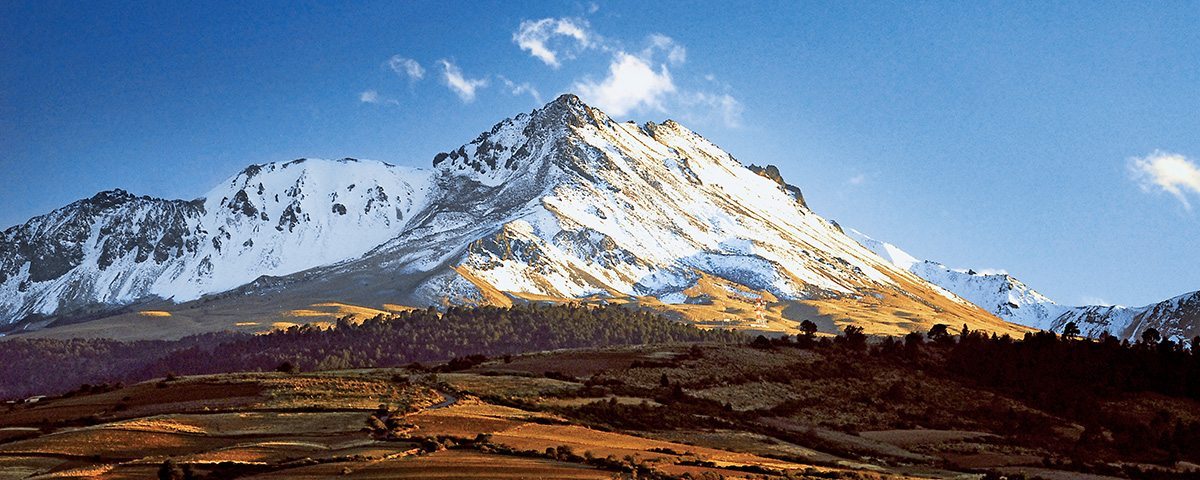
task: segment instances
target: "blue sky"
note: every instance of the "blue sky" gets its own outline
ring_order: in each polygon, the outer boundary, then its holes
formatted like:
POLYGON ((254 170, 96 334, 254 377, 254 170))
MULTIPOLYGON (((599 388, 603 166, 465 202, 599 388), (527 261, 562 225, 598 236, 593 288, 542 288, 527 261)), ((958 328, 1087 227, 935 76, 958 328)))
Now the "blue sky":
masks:
POLYGON ((196 198, 248 164, 304 157, 357 157, 427 167, 435 154, 466 142, 494 123, 571 90, 622 120, 680 120, 747 163, 776 164, 818 213, 927 258, 958 267, 1005 269, 1061 303, 1104 302, 1141 305, 1200 288, 1200 4, 1182 2, 1037 2, 755 3, 593 2, 532 4, 462 3, 143 2, 0 2, 0 226, 12 225, 107 188, 174 198, 196 198))

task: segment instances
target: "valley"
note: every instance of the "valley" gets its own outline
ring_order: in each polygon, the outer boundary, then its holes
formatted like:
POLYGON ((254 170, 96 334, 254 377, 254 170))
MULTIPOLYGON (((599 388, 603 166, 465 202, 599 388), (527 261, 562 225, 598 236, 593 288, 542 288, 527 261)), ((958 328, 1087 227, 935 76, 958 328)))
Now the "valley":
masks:
POLYGON ((0 421, 0 480, 574 479, 671 480, 1200 480, 1200 225, 1200 97, 1198 9, 1188 2, 684 2, 242 1, 170 2, 6 0, 0 3, 0 421))
POLYGON ((192 478, 492 478, 961 478, 966 474, 1035 478, 1187 478, 1200 472, 1194 447, 1200 438, 1200 406, 1194 393, 1173 395, 1135 390, 1099 394, 1085 411, 972 378, 973 373, 955 366, 960 350, 979 341, 932 340, 913 346, 878 344, 860 349, 846 337, 752 344, 682 343, 554 351, 391 368, 172 376, 129 385, 96 385, 0 409, 0 478, 145 478, 172 472, 192 478), (1146 441, 1135 424, 1175 424, 1172 440, 1146 441))

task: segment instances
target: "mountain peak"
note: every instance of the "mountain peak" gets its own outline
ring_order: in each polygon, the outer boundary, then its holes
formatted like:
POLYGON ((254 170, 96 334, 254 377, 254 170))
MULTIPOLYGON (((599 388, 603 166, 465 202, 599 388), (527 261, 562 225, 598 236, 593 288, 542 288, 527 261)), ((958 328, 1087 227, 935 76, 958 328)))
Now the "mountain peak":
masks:
MULTIPOLYGON (((481 301, 505 303, 523 295, 564 299, 616 295, 668 309, 719 295, 709 315, 739 321, 731 311, 752 312, 754 299, 766 297, 786 302, 841 302, 838 311, 866 312, 870 305, 845 303, 868 295, 912 308, 923 329, 945 315, 1000 331, 1009 328, 979 309, 942 301, 913 277, 877 258, 803 205, 798 191, 785 183, 776 168, 755 172, 704 137, 675 122, 619 123, 573 94, 563 94, 538 109, 500 121, 472 141, 435 157, 433 170, 406 169, 372 161, 306 159, 252 165, 217 186, 199 204, 136 202, 97 221, 61 222, 63 235, 49 238, 34 224, 18 241, 42 248, 6 252, 0 243, 0 323, 10 323, 32 315, 54 315, 97 306, 118 306, 153 298, 184 302, 246 286, 261 276, 289 277, 288 287, 259 291, 287 302, 308 302, 316 295, 365 305, 386 302, 425 305, 481 301), (71 262, 45 263, 42 258, 70 258, 71 262)), ((786 332, 795 321, 775 304, 769 328, 786 332)), ((908 333, 882 323, 880 333, 908 333)))
POLYGON ((122 203, 138 198, 137 196, 118 188, 97 193, 89 199, 89 203, 100 208, 107 208, 122 203))
POLYGON ((538 109, 503 120, 481 134, 471 142, 451 151, 438 153, 433 160, 434 167, 458 175, 464 175, 490 186, 499 185, 516 172, 526 168, 537 168, 527 162, 534 158, 548 159, 554 157, 550 152, 562 149, 564 140, 572 131, 590 124, 598 126, 612 122, 605 114, 585 104, 575 94, 565 93, 538 109))
POLYGON ((575 108, 582 107, 589 107, 576 95, 572 93, 563 93, 544 107, 557 106, 575 108))

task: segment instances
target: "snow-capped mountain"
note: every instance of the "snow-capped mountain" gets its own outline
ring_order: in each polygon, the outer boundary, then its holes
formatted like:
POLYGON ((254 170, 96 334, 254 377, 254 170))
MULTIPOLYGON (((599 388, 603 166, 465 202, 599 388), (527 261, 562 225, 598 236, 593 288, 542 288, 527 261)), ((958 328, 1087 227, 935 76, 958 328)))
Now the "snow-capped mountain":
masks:
POLYGON ((1098 337, 1106 333, 1117 337, 1136 341, 1144 330, 1153 327, 1166 338, 1187 339, 1200 334, 1200 292, 1192 292, 1158 303, 1141 307, 1109 306, 1067 306, 1058 304, 1007 273, 983 273, 968 269, 953 269, 939 263, 927 260, 919 260, 890 243, 882 242, 851 228, 849 235, 884 259, 1008 321, 1043 330, 1060 332, 1067 323, 1074 322, 1085 336, 1098 337))
POLYGON ((1153 328, 1164 338, 1179 340, 1188 340, 1200 334, 1200 291, 1185 294, 1157 303, 1140 307, 1110 306, 1085 306, 1068 308, 1054 322, 1055 327, 1059 328, 1069 322, 1075 322, 1085 336, 1098 337, 1105 333, 1133 341, 1138 340, 1146 329, 1153 328))
POLYGON ((0 322, 7 323, 29 316, 73 313, 104 305, 126 304, 151 296, 183 301, 243 285, 262 275, 283 275, 356 257, 401 232, 414 211, 425 207, 429 173, 378 163, 346 159, 337 161, 299 160, 284 163, 251 166, 212 190, 203 200, 185 201, 137 197, 121 190, 102 192, 0 233, 0 322))
POLYGON ((1008 321, 1035 328, 1049 330, 1064 308, 1015 278, 1005 273, 982 273, 966 269, 954 269, 933 261, 919 260, 896 246, 870 237, 854 229, 850 229, 849 235, 884 259, 1008 321))
POLYGON ((801 319, 816 318, 830 331, 848 322, 869 323, 880 334, 925 329, 937 318, 998 332, 1015 328, 880 258, 806 207, 799 189, 786 183, 774 168, 747 167, 703 137, 670 120, 661 124, 620 122, 566 94, 540 109, 503 121, 468 144, 435 157, 430 171, 366 161, 301 160, 249 167, 196 201, 169 201, 108 191, 7 230, 0 237, 0 323, 69 315, 159 298, 209 311, 250 297, 290 309, 321 300, 379 306, 395 304, 504 303, 519 299, 610 299, 665 309, 695 321, 753 318, 756 303, 768 303, 758 315, 759 328, 786 331, 801 319))

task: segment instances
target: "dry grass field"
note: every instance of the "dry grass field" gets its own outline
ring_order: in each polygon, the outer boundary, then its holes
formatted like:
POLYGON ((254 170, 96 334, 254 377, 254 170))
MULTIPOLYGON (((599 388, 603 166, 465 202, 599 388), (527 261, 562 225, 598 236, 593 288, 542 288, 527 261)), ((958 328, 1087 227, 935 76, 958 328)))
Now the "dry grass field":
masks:
MULTIPOLYGON (((732 345, 662 345, 539 353, 492 359, 461 371, 391 368, 299 373, 246 373, 181 377, 103 388, 0 407, 0 479, 51 478, 155 478, 164 467, 191 478, 348 478, 352 479, 431 478, 972 478, 990 472, 1041 478, 1083 478, 1084 473, 1061 462, 1084 433, 1078 424, 958 380, 862 355, 850 358, 836 349, 760 348, 732 345), (1013 431, 1008 421, 1014 416, 1038 423, 1037 433, 1013 431)), ((1194 402, 1178 398, 1146 395, 1123 397, 1104 406, 1134 415, 1160 415, 1164 408, 1190 419, 1200 410, 1194 402)), ((1139 465, 1162 478, 1188 478, 1187 463, 1174 466, 1139 465)))
POLYGON ((501 457, 470 450, 446 450, 419 456, 331 463, 278 471, 249 477, 253 479, 310 479, 343 478, 357 480, 420 479, 443 479, 448 478, 473 479, 532 479, 536 478, 559 479, 611 479, 614 473, 577 464, 536 458, 510 457, 501 457))
MULTIPOLYGON (((1185 461, 1172 466, 1119 460, 1121 452, 1102 448, 1090 452, 1074 448, 1086 434, 1084 425, 944 373, 928 363, 936 358, 912 364, 834 349, 756 348, 745 346, 678 346, 622 347, 592 352, 558 352, 527 355, 485 363, 469 370, 502 383, 506 377, 552 372, 557 380, 575 379, 581 386, 577 392, 539 392, 520 397, 509 392, 485 398, 536 409, 587 425, 689 446, 679 451, 711 448, 798 463, 867 472, 928 477, 955 477, 966 472, 1019 472, 1025 469, 1047 478, 1081 471, 1067 471, 1101 463, 1106 470, 1137 469, 1149 478, 1184 478, 1196 474, 1185 461)), ((1195 401, 1149 393, 1123 396, 1100 403, 1103 413, 1124 422, 1152 422, 1161 417, 1193 422, 1200 407, 1195 401)), ((571 435, 570 446, 619 456, 631 454, 614 441, 587 442, 585 435, 571 435)), ((523 448, 553 427, 540 426, 507 432, 497 438, 523 448)), ((773 466, 743 458, 742 465, 773 466)), ((721 458, 707 452, 710 462, 721 458)))
MULTIPOLYGON (((767 291, 755 291, 741 284, 705 274, 693 285, 682 292, 689 300, 682 303, 666 303, 652 296, 633 296, 614 291, 583 298, 562 298, 500 290, 463 268, 453 267, 456 272, 478 289, 481 299, 442 299, 445 305, 487 305, 507 307, 521 301, 562 304, 619 305, 648 310, 706 329, 736 330, 754 335, 796 334, 802 321, 816 322, 822 335, 835 335, 848 325, 863 326, 870 335, 901 335, 913 331, 926 331, 936 323, 968 324, 972 329, 1019 335, 1032 329, 1005 322, 974 305, 950 300, 909 276, 892 277, 899 288, 864 290, 849 295, 798 300, 779 299, 767 291)), ((328 328, 344 317, 352 322, 414 309, 396 298, 361 297, 362 293, 350 288, 339 293, 282 290, 254 295, 222 294, 178 304, 165 301, 147 303, 141 311, 118 311, 86 322, 67 322, 21 333, 23 337, 68 338, 177 339, 196 334, 226 330, 250 333, 262 333, 304 324, 328 328)))
MULTIPOLYGON (((584 426, 553 412, 499 405, 478 398, 572 400, 583 384, 544 378, 463 373, 426 374, 395 369, 377 369, 300 374, 254 373, 184 377, 153 381, 90 394, 81 393, 6 407, 0 416, 6 435, 0 438, 0 478, 152 478, 169 459, 180 473, 186 467, 194 478, 540 478, 582 479, 639 476, 647 477, 743 478, 820 472, 822 476, 856 475, 857 468, 766 457, 733 441, 734 449, 721 448, 721 441, 684 443, 646 433, 606 431, 584 426), (387 405, 394 430, 369 424, 380 405, 387 405)), ((833 457, 814 454, 808 458, 829 464, 833 457)), ((659 353, 645 358, 670 358, 659 353)), ((636 359, 643 353, 625 352, 636 359)))

